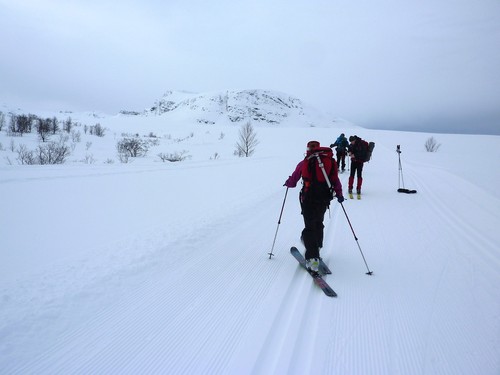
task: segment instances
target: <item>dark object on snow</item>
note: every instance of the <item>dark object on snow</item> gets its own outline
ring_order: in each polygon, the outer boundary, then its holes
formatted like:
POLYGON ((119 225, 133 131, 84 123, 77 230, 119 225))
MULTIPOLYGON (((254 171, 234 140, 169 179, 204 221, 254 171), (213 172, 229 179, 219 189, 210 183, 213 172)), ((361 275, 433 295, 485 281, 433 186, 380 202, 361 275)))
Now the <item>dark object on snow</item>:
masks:
POLYGON ((417 192, 416 190, 411 190, 404 188, 404 182, 403 173, 400 154, 401 154, 401 152, 400 145, 397 145, 397 149, 396 152, 398 153, 399 165, 399 176, 398 180, 399 184, 398 192, 401 193, 413 194, 417 192))
POLYGON ((397 190, 399 193, 403 193, 412 194, 418 192, 415 190, 411 190, 404 188, 400 188, 397 190))

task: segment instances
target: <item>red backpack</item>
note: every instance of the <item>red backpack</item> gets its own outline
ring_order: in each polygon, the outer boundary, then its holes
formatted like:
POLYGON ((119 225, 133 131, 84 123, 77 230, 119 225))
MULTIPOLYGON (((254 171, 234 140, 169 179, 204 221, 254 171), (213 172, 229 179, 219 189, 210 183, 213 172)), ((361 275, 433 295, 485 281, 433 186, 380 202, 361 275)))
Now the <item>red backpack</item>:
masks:
POLYGON ((331 185, 331 177, 338 173, 337 164, 334 158, 332 149, 328 147, 319 147, 307 152, 301 171, 303 182, 303 188, 302 190, 304 197, 318 201, 325 201, 330 202, 333 196, 331 185), (326 181, 325 176, 318 160, 318 155, 329 181, 326 181))

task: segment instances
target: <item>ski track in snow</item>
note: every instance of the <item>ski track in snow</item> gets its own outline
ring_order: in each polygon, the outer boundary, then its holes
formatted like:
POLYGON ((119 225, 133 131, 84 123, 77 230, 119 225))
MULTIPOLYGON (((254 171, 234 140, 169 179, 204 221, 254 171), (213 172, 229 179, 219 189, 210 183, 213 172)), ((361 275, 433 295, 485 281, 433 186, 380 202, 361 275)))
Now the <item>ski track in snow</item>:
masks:
MULTIPOLYGON (((172 244, 173 249, 178 246, 182 251, 171 253, 155 269, 159 274, 153 286, 151 279, 141 284, 134 290, 128 289, 125 300, 106 309, 78 330, 59 338, 61 343, 35 361, 36 366, 26 370, 36 373, 72 372, 77 368, 83 373, 102 373, 119 372, 120 367, 131 371, 139 370, 148 373, 178 371, 181 362, 186 374, 196 372, 199 365, 204 372, 211 368, 215 374, 219 372, 218 363, 225 363, 230 356, 231 348, 224 346, 224 350, 218 350, 215 354, 207 351, 207 347, 214 344, 210 343, 211 331, 215 335, 223 327, 228 308, 235 306, 236 310, 232 316, 239 317, 241 321, 232 322, 228 336, 228 343, 238 342, 239 332, 252 309, 255 299, 266 293, 266 283, 257 288, 248 288, 253 280, 262 276, 247 257, 235 257, 220 252, 228 245, 217 246, 222 241, 233 240, 236 252, 239 239, 244 237, 245 225, 232 235, 218 239, 210 233, 213 228, 206 228, 206 232, 200 233, 188 250, 184 243, 172 244), (143 367, 144 363, 133 361, 145 350, 132 344, 133 353, 123 352, 113 363, 107 363, 110 355, 116 355, 116 341, 127 343, 142 336, 149 353, 147 361, 152 367, 143 367), (199 326, 200 335, 204 340, 184 336, 185 324, 199 326), (205 361, 192 361, 193 349, 193 339, 199 346, 199 356, 203 353, 202 358, 210 358, 209 363, 205 361), (221 267, 217 269, 206 269, 207 257, 221 259, 221 267), (83 359, 84 363, 79 366, 79 350, 96 354, 83 359), (77 348, 71 346, 72 341, 78 343, 84 341, 93 347, 77 348), (181 261, 190 264, 188 268, 175 269, 175 263, 181 261), (244 278, 235 280, 232 268, 240 271, 244 278), (225 299, 242 299, 241 303, 224 304, 225 299), (127 363, 140 363, 141 369, 128 368, 127 363), (200 284, 200 279, 215 280, 207 285, 200 284), (170 338, 168 347, 163 345, 165 334, 170 338), (165 321, 158 321, 158 316, 166 312, 165 321), (176 290, 183 290, 183 296, 176 295, 176 290), (126 327, 133 327, 132 332, 127 333, 130 329, 121 330, 126 327), (175 287, 180 282, 183 287, 175 287), (214 309, 214 303, 220 305, 214 309), (157 349, 151 353, 151 347, 157 349), (205 318, 200 321, 200 315, 205 318)), ((257 222, 266 218, 264 210, 251 219, 257 222)), ((277 274, 266 271, 264 275, 274 280, 277 274)), ((263 243, 259 247, 264 251, 268 245, 263 243)), ((127 349, 127 346, 118 345, 118 349, 127 349)))
MULTIPOLYGON (((29 359, 18 353, 17 361, 4 362, 0 374, 167 374, 425 374, 495 374, 498 369, 498 333, 476 322, 498 316, 499 309, 483 310, 499 295, 498 286, 490 284, 499 277, 497 198, 451 173, 420 164, 405 163, 405 177, 419 193, 413 195, 397 194, 394 185, 394 171, 383 167, 394 158, 393 152, 377 144, 377 160, 366 165, 362 201, 346 199, 344 205, 373 276, 364 275, 367 270, 341 207, 335 200, 325 221, 325 245, 322 256, 334 273, 324 278, 340 296, 327 298, 289 253, 290 245, 302 249, 299 241, 302 219, 297 199, 298 188, 289 192, 272 259, 268 258, 285 189, 272 189, 251 205, 237 205, 232 215, 207 223, 201 220, 189 232, 168 241, 156 228, 121 243, 126 253, 149 243, 152 251, 133 266, 124 266, 88 285, 76 286, 77 295, 64 295, 65 287, 50 301, 39 302, 47 327, 38 327, 29 315, 37 312, 27 309, 27 329, 40 332, 38 356, 29 359), (467 214, 478 204, 483 215, 480 221, 467 214), (436 183, 444 175, 453 188, 436 183), (80 313, 79 304, 86 301, 90 306, 80 313), (408 253, 409 244, 418 249, 417 253, 408 253), (256 233, 252 228, 265 228, 266 232, 256 233)), ((346 192, 348 173, 340 176, 346 192)))
MULTIPOLYGON (((432 363, 434 368, 446 369, 455 373, 480 373, 483 366, 476 351, 456 353, 461 356, 470 358, 467 371, 463 366, 451 361, 445 362, 441 360, 450 349, 443 345, 439 346, 439 337, 445 337, 452 342, 473 342, 478 334, 475 322, 488 317, 479 314, 481 310, 472 309, 471 306, 482 306, 483 293, 491 293, 489 298, 494 298, 494 290, 498 291, 498 285, 494 288, 487 282, 498 277, 500 263, 496 254, 498 250, 498 243, 490 234, 495 232, 494 226, 496 215, 491 208, 497 206, 497 199, 482 192, 471 184, 454 176, 446 176, 447 181, 455 188, 455 193, 462 197, 458 202, 459 209, 446 199, 447 191, 432 187, 428 183, 421 186, 422 193, 429 197, 428 207, 432 207, 431 215, 438 216, 443 225, 439 229, 443 231, 439 240, 439 247, 443 252, 440 261, 442 265, 438 280, 434 285, 433 306, 429 319, 429 331, 425 362, 428 366, 432 363), (455 321, 446 317, 449 309, 465 310, 462 319, 455 321), (472 211, 472 205, 480 205, 483 212, 481 219, 472 217, 467 213, 472 211), (486 197, 486 202, 477 197, 486 197), (445 300, 446 304, 438 303, 445 300), (471 196, 470 191, 475 192, 471 196)), ((447 171, 435 170, 427 179, 437 179, 447 171)), ((495 356, 492 346, 490 355, 495 356)), ((425 368, 427 373, 432 371, 425 368)))

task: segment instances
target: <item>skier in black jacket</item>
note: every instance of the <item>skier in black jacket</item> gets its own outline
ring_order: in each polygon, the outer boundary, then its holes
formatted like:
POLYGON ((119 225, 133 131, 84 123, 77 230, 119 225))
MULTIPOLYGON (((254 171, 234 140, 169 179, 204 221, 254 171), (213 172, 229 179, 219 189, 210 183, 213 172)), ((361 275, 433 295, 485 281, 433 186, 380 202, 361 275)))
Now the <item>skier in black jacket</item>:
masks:
POLYGON ((348 193, 352 194, 353 187, 354 183, 354 176, 357 175, 357 195, 361 194, 361 188, 363 180, 362 175, 363 166, 367 156, 368 152, 368 143, 355 135, 349 137, 350 144, 348 148, 349 157, 351 158, 351 165, 350 176, 348 182, 348 193))

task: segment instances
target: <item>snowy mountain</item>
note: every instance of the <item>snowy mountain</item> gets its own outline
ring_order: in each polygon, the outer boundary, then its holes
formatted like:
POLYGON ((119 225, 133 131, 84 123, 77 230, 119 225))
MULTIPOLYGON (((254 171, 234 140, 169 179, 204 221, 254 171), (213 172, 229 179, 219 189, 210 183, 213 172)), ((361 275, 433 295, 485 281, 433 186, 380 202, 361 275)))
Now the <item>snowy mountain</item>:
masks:
POLYGON ((196 122, 211 124, 221 121, 228 120, 233 123, 248 121, 256 123, 279 125, 292 118, 295 123, 306 123, 313 124, 319 119, 324 122, 331 123, 334 119, 325 120, 324 115, 318 110, 306 105, 299 99, 283 93, 267 90, 227 90, 225 91, 199 94, 175 91, 167 91, 161 99, 155 102, 151 108, 145 111, 146 114, 162 115, 167 113, 180 112, 196 117, 196 122))
POLYGON ((44 153, 51 143, 64 141, 64 146, 71 149, 65 163, 112 163, 122 159, 117 153, 118 142, 126 137, 150 138, 142 141, 148 152, 143 152, 140 159, 133 159, 134 163, 143 163, 147 160, 158 160, 158 155, 184 154, 191 158, 198 158, 201 154, 205 158, 232 155, 241 127, 248 123, 258 128, 274 127, 285 128, 297 127, 310 128, 316 127, 338 129, 348 127, 354 129, 359 127, 345 120, 324 113, 287 94, 266 90, 245 90, 235 91, 227 90, 223 92, 195 94, 183 91, 169 91, 150 108, 142 112, 122 110, 119 114, 111 115, 94 112, 51 111, 35 112, 20 108, 10 108, 4 104, 0 113, 0 122, 3 117, 4 143, 0 150, 0 164, 10 164, 23 163, 38 154, 44 153), (59 132, 47 132, 47 138, 41 144, 36 130, 40 120, 58 121, 59 132), (31 131, 27 133, 14 132, 10 131, 12 116, 28 116, 31 131), (200 142, 204 143, 216 141, 211 147, 210 154, 206 154, 208 148, 203 148, 202 154, 190 153, 191 149, 199 149, 200 142), (97 127, 103 130, 104 137, 96 137, 93 130, 97 127), (25 157, 19 156, 21 150, 25 157), (66 127, 67 131, 60 132, 66 127))
MULTIPOLYGON (((163 119, 163 123, 176 122, 211 125, 217 124, 222 125, 226 124, 241 125, 247 122, 260 126, 323 127, 333 127, 344 126, 348 121, 320 110, 309 104, 305 103, 300 99, 284 93, 270 90, 226 90, 219 92, 193 93, 185 91, 168 91, 150 107, 142 111, 137 111, 124 109, 117 114, 106 114, 94 111, 76 112, 64 110, 52 111, 48 110, 34 111, 28 108, 20 108, 3 104, 0 109, 5 114, 33 114, 40 117, 57 117, 61 122, 69 117, 83 124, 95 121, 107 121, 106 119, 117 115, 123 118, 130 117, 158 116, 163 119)), ((348 126, 355 127, 351 122, 348 126)))
MULTIPOLYGON (((185 94, 168 94, 161 114, 99 116, 71 114, 75 122, 67 141, 72 155, 61 165, 19 165, 15 149, 42 147, 35 133, 11 136, 4 127, 0 134, 0 374, 195 374, 496 375, 500 372, 500 251, 500 201, 499 184, 500 136, 413 133, 362 129, 342 121, 307 127, 308 111, 293 99, 241 94, 246 104, 255 97, 289 114, 284 123, 254 121, 259 143, 253 157, 240 159, 233 153, 241 123, 233 123, 214 96, 185 94), (293 244, 303 251, 299 236, 303 227, 297 188, 288 190, 282 185, 303 157, 307 141, 314 139, 327 146, 341 133, 358 135, 376 144, 372 160, 364 166, 363 199, 347 199, 341 206, 334 200, 325 219, 325 240, 321 255, 334 273, 325 277, 339 297, 327 298, 288 252, 293 244), (125 136, 152 142, 148 154, 122 163, 116 158, 117 144, 125 136), (162 162, 156 155, 186 151, 190 157, 177 163, 162 162), (86 125, 94 126, 98 121, 107 130, 102 138, 84 131, 86 125), (397 194, 398 178, 402 171, 406 188, 418 190, 414 195, 397 194), (436 153, 425 152, 424 144, 431 135, 442 145, 436 153), (472 145, 481 145, 481 159, 463 157, 472 145), (358 244, 374 274, 368 277, 358 244), (268 259, 274 241, 274 258, 268 259), (202 117, 215 123, 196 122, 202 117), (400 161, 395 147, 401 145, 400 161)), ((227 103, 236 108, 236 94, 231 94, 227 103)), ((345 192, 348 174, 339 175, 345 192)), ((261 103, 258 113, 268 116, 261 103)))

